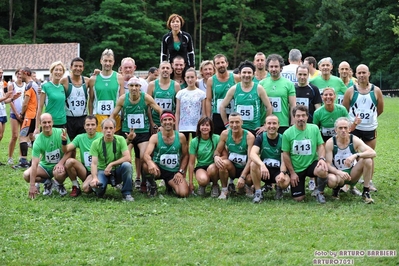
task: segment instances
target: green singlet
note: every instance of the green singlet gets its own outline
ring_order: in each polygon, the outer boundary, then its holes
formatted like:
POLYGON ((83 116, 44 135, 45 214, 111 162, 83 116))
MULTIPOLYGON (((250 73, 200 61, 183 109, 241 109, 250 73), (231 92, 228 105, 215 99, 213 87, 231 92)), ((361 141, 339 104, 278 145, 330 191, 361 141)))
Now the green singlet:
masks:
POLYGON ((158 144, 156 146, 154 150, 153 161, 161 168, 168 171, 172 172, 176 172, 180 169, 181 149, 181 145, 179 137, 179 132, 174 130, 175 136, 174 142, 170 145, 167 145, 163 140, 162 135, 162 131, 157 133, 158 140, 158 144))
POLYGON ((129 97, 130 93, 126 93, 125 99, 123 107, 123 111, 124 115, 122 125, 122 132, 129 132, 131 128, 135 129, 135 133, 149 133, 149 122, 147 114, 147 106, 145 102, 145 93, 140 91, 140 98, 137 104, 133 104, 130 102, 129 97))

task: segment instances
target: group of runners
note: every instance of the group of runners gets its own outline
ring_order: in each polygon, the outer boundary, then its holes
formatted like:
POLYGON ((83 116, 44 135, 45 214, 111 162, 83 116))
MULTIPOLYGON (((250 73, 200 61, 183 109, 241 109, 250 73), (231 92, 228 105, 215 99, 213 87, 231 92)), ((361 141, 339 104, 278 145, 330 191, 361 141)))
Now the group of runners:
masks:
POLYGON ((76 58, 71 61, 69 75, 65 75, 66 69, 62 62, 54 62, 50 68, 50 81, 40 86, 32 79, 32 71, 27 67, 16 71, 16 81, 9 84, 9 93, 0 99, 2 106, 9 101, 12 112, 10 118, 19 126, 20 158, 17 167, 27 168, 24 173, 25 180, 30 183, 29 195, 32 199, 38 194, 43 183, 43 195, 51 195, 55 189, 62 196, 68 194, 63 182, 69 177, 72 183, 71 197, 79 196, 82 191, 104 197, 108 184, 120 189, 124 200, 133 201, 133 188, 154 197, 159 192, 156 180, 162 179, 168 192, 183 198, 195 193, 201 196, 208 195, 208 185, 211 197, 226 199, 235 194, 246 194, 255 203, 261 202, 266 191, 275 190, 274 199, 281 199, 285 191, 289 191, 296 202, 304 200, 306 193, 306 177, 311 177, 308 187, 319 203, 326 203, 324 192, 326 185, 332 189, 332 197, 338 199, 341 191, 361 196, 366 203, 374 202, 369 191, 376 191, 373 181, 377 118, 383 111, 383 97, 380 89, 369 82, 370 73, 367 66, 361 63, 356 69, 357 80, 350 76, 350 65, 343 61, 339 66, 340 77, 332 76, 333 63, 331 58, 323 58, 317 63, 313 56, 303 59, 298 49, 290 50, 287 67, 281 55, 257 53, 252 61, 244 61, 238 67, 237 75, 228 70, 228 59, 219 53, 212 60, 202 61, 198 74, 195 69, 186 67, 184 58, 175 55, 172 62, 162 61, 157 69, 151 68, 147 79, 137 77, 135 60, 129 57, 123 58, 119 72, 112 70, 115 63, 113 51, 107 48, 100 57, 101 68, 90 77, 83 77, 84 59, 76 58), (29 142, 32 146, 32 161, 28 164, 27 157, 29 142), (357 190, 356 185, 362 176, 363 192, 357 190), (134 153, 135 175, 132 166, 131 149, 134 153))

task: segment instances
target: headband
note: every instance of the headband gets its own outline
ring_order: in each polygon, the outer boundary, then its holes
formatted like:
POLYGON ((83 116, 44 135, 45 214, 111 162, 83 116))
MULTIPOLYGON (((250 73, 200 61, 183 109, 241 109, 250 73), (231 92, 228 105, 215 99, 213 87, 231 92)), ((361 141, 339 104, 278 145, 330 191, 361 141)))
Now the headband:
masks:
POLYGON ((242 69, 246 67, 247 67, 251 68, 255 73, 255 66, 250 62, 246 61, 242 63, 239 67, 240 73, 242 69))
POLYGON ((174 120, 176 120, 175 116, 171 113, 165 113, 161 115, 160 119, 161 121, 165 118, 169 117, 173 119, 174 120))

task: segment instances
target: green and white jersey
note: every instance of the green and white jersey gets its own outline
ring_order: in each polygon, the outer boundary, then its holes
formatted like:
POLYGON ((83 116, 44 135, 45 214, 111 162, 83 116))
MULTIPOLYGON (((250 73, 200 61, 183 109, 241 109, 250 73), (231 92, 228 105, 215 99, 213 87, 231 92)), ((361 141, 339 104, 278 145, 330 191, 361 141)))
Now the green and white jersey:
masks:
POLYGON ((73 84, 70 76, 68 76, 68 88, 66 94, 66 108, 67 106, 66 115, 69 117, 79 117, 87 115, 87 110, 86 106, 87 106, 88 93, 86 84, 83 76, 81 77, 82 79, 82 85, 79 87, 75 87, 73 84))
POLYGON ((174 142, 170 145, 166 144, 163 140, 162 135, 162 131, 157 133, 158 140, 158 144, 156 146, 154 150, 153 161, 161 168, 168 171, 172 172, 176 172, 180 169, 181 151, 181 145, 179 137, 179 132, 175 130, 175 137, 174 142))
POLYGON ((356 86, 354 86, 354 93, 351 102, 350 101, 349 115, 352 121, 355 121, 356 115, 361 118, 361 123, 356 126, 356 129, 366 131, 370 131, 375 130, 378 126, 377 116, 378 116, 377 110, 378 102, 375 96, 374 87, 375 86, 372 84, 369 92, 365 94, 360 94, 356 86))
MULTIPOLYGON (((49 136, 47 136, 42 133, 40 133, 34 142, 33 146, 32 157, 40 158, 39 164, 46 169, 52 168, 61 160, 64 155, 62 151, 62 139, 61 135, 63 130, 59 128, 52 128, 52 134, 49 136)), ((69 138, 68 141, 69 144, 69 138)))
POLYGON ((150 127, 148 118, 147 113, 147 106, 145 102, 145 92, 140 92, 140 98, 138 103, 134 104, 130 103, 129 97, 130 93, 129 92, 125 94, 125 99, 123 107, 123 111, 124 115, 122 125, 122 132, 130 132, 130 129, 135 129, 135 133, 148 133, 150 127))
POLYGON ((93 113, 101 115, 111 115, 116 104, 118 98, 119 92, 119 86, 117 72, 113 71, 113 73, 109 76, 104 76, 100 73, 96 78, 94 86, 94 92, 95 96, 93 113))
POLYGON ((42 93, 45 93, 46 98, 45 99, 45 112, 52 115, 54 125, 65 125, 67 121, 66 120, 66 108, 65 104, 66 96, 64 88, 62 84, 56 85, 50 81, 42 85, 42 93))
MULTIPOLYGON (((213 80, 212 89, 212 112, 220 114, 220 106, 224 99, 226 95, 228 90, 235 84, 234 76, 233 72, 229 74, 229 78, 228 80, 224 82, 220 82, 217 78, 216 74, 212 76, 212 82, 213 80)), ((232 100, 228 106, 226 108, 226 113, 229 114, 234 110, 234 100, 232 100)))
POLYGON ((94 141, 95 140, 103 137, 103 133, 96 132, 96 134, 93 138, 89 138, 89 135, 86 133, 80 134, 75 137, 72 142, 73 145, 77 148, 79 148, 80 154, 80 159, 88 171, 91 171, 92 156, 90 154, 90 150, 91 146, 94 141))
POLYGON ((305 130, 299 130, 296 126, 292 126, 284 132, 283 136, 282 151, 290 153, 291 162, 296 173, 303 171, 311 164, 318 159, 317 150, 318 146, 324 143, 318 127, 313 124, 307 124, 305 130))
POLYGON ((341 105, 338 104, 334 104, 334 110, 331 112, 327 110, 326 110, 325 106, 323 106, 318 109, 314 112, 313 119, 313 124, 317 125, 320 129, 321 132, 323 136, 328 137, 334 136, 336 133, 334 127, 335 122, 338 118, 343 117, 345 117, 349 118, 348 112, 347 112, 346 108, 341 105))
MULTIPOLYGON (((265 90, 269 98, 269 100, 273 109, 273 114, 277 116, 282 127, 286 127, 290 126, 289 119, 290 121, 290 112, 289 97, 292 96, 296 97, 296 92, 294 84, 289 80, 281 76, 278 80, 274 80, 270 77, 263 80, 259 83, 265 90)), ((266 115, 266 110, 264 109, 261 117, 261 121, 265 121, 266 115)))
MULTIPOLYGON (((159 79, 155 80, 155 86, 154 90, 153 95, 152 95, 156 103, 164 110, 172 111, 174 114, 176 110, 175 104, 176 100, 175 99, 176 94, 175 87, 175 81, 173 80, 170 81, 170 86, 165 90, 161 88, 159 84, 159 79)), ((159 113, 154 110, 152 110, 152 115, 153 121, 156 125, 160 126, 160 118, 159 113)))
POLYGON ((351 169, 354 165, 355 163, 354 161, 350 167, 349 167, 344 164, 345 160, 345 159, 354 154, 356 154, 356 152, 353 145, 353 136, 354 135, 350 134, 350 141, 348 146, 343 149, 340 149, 337 144, 337 141, 335 135, 333 138, 333 165, 339 170, 343 171, 351 169))
POLYGON ((235 143, 233 138, 231 129, 228 129, 228 136, 226 141, 226 145, 228 153, 228 159, 238 168, 245 168, 248 158, 247 159, 248 150, 247 137, 248 131, 244 129, 243 130, 243 136, 240 142, 241 143, 235 143))
POLYGON ((257 89, 258 84, 254 83, 254 84, 250 92, 245 92, 242 90, 241 83, 236 83, 236 90, 234 95, 234 99, 235 103, 234 110, 240 114, 242 118, 243 122, 243 128, 251 130, 254 130, 261 125, 260 118, 260 111, 261 101, 258 94, 257 89))

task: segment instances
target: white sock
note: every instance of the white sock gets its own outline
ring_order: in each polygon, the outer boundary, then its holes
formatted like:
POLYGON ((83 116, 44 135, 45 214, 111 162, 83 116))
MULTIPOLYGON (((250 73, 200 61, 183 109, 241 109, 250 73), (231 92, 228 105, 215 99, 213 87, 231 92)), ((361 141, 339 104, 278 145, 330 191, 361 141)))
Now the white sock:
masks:
POLYGON ((72 185, 78 187, 79 189, 79 184, 77 180, 73 180, 72 183, 72 185))

